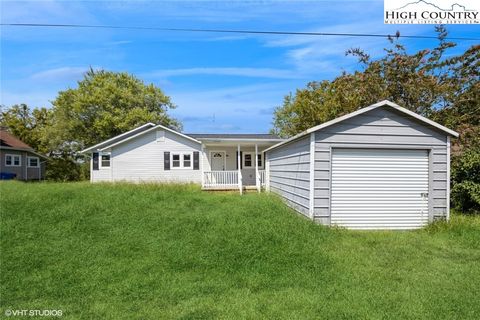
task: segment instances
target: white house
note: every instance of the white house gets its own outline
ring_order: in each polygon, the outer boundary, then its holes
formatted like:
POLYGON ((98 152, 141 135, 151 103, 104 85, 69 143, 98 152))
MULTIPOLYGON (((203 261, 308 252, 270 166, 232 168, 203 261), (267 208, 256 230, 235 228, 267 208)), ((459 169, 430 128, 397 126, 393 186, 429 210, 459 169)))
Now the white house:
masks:
POLYGON ((265 163, 264 150, 283 140, 271 134, 184 134, 161 125, 149 123, 83 150, 82 153, 91 154, 91 182, 110 181, 151 182, 174 182, 187 183, 191 182, 201 184, 203 189, 235 189, 254 188, 258 190, 265 184, 265 163))
POLYGON ((450 137, 458 137, 458 133, 389 101, 383 101, 311 128, 287 140, 268 134, 183 134, 159 125, 150 123, 98 144, 83 151, 92 154, 91 169, 91 181, 144 181, 193 182, 201 184, 204 189, 239 189, 241 193, 246 186, 260 190, 264 184, 267 191, 278 193, 293 209, 319 223, 357 229, 410 229, 422 227, 437 219, 449 219, 450 175, 450 137))

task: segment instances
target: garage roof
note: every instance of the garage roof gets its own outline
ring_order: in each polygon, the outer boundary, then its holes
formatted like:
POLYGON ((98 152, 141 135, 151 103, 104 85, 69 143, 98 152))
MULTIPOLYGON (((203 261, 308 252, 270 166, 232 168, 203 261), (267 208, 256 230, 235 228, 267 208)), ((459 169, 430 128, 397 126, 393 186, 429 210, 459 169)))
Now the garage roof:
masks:
POLYGON ((348 114, 323 123, 319 125, 310 128, 296 135, 273 146, 265 150, 266 151, 272 150, 280 146, 297 139, 302 137, 308 134, 322 129, 333 125, 348 119, 367 112, 375 109, 381 107, 390 107, 395 109, 401 112, 417 119, 446 133, 451 136, 458 137, 459 135, 458 133, 439 124, 433 121, 407 109, 400 106, 388 100, 384 100, 369 106, 348 114))

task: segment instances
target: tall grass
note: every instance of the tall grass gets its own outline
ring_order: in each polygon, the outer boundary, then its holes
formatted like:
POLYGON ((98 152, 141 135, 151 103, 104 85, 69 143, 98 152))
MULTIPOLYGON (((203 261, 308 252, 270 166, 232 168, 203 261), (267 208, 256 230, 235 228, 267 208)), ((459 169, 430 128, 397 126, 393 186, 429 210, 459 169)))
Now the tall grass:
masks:
POLYGON ((1 287, 0 315, 6 309, 62 309, 65 318, 100 319, 171 319, 247 318, 374 319, 475 319, 480 317, 480 221, 478 217, 453 215, 451 223, 436 223, 422 230, 403 232, 357 232, 320 226, 300 217, 287 207, 275 196, 265 194, 207 193, 192 185, 67 184, 0 182, 1 236, 1 287))

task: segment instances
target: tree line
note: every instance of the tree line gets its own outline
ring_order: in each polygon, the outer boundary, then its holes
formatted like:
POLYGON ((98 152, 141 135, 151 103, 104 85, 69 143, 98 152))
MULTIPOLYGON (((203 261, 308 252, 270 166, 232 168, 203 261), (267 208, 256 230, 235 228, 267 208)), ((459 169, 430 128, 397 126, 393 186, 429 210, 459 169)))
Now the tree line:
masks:
MULTIPOLYGON (((411 54, 400 41, 400 34, 389 38, 383 56, 375 59, 359 47, 350 49, 345 53, 358 59, 358 70, 351 72, 343 72, 333 80, 311 81, 305 87, 285 96, 283 103, 274 110, 272 132, 286 138, 319 124, 385 99, 390 100, 412 111, 429 118, 460 133, 460 138, 452 140, 452 199, 455 206, 464 211, 480 211, 480 45, 473 45, 461 54, 453 55, 449 52, 457 45, 447 40, 447 29, 443 26, 435 26, 439 43, 433 48, 426 48, 411 54)), ((2 111, 0 118, 1 125, 9 128, 12 133, 34 148, 50 157, 47 173, 48 179, 65 181, 87 179, 90 172, 79 151, 84 148, 148 122, 162 124, 177 130, 182 130, 181 123, 169 115, 168 111, 176 107, 160 88, 147 84, 130 74, 90 69, 76 87, 61 91, 52 103, 52 108, 31 108, 24 104, 15 105, 2 111)))

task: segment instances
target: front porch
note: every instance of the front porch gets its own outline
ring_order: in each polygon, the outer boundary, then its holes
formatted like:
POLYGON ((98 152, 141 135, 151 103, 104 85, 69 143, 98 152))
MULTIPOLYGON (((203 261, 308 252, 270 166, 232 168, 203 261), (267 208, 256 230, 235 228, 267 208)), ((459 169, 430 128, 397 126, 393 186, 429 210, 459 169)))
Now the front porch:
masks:
POLYGON ((245 190, 257 190, 259 193, 265 186, 266 177, 265 164, 265 158, 263 150, 267 149, 271 145, 246 143, 229 144, 222 142, 203 144, 201 155, 202 169, 202 190, 239 190, 240 194, 245 190))

